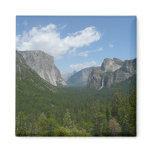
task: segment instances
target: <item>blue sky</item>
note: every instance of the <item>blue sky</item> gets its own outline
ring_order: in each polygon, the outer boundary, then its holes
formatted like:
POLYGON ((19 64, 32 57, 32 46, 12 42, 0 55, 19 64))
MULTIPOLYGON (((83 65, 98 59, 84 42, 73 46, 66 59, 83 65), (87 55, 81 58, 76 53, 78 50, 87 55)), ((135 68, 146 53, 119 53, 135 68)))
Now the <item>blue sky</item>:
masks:
POLYGON ((74 70, 79 70, 86 67, 91 66, 96 66, 101 64, 104 58, 113 58, 115 57, 124 60, 128 59, 132 59, 136 57, 136 16, 116 16, 118 17, 110 16, 48 16, 16 16, 16 38, 17 42, 16 46, 18 50, 41 50, 55 57, 55 63, 58 68, 62 71, 67 71, 71 72, 74 70))

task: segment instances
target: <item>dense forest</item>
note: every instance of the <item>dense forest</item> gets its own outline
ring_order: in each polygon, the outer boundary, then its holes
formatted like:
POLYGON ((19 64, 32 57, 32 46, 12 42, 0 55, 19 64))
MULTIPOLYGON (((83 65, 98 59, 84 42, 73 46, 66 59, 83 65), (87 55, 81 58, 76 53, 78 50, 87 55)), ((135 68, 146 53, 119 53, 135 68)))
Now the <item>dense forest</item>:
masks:
POLYGON ((29 79, 22 81, 17 76, 16 81, 16 135, 19 136, 136 136, 136 75, 122 82, 115 84, 108 88, 104 87, 103 89, 99 90, 93 89, 89 89, 85 87, 64 87, 58 88, 53 92, 46 88, 41 88, 36 86, 31 83, 29 79))

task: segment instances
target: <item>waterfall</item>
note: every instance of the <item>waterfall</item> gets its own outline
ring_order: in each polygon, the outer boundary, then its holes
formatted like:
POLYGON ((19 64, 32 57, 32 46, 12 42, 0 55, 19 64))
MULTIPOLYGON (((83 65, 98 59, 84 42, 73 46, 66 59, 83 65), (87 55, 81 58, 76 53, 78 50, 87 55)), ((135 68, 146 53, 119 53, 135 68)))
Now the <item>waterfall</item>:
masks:
POLYGON ((101 90, 104 86, 104 79, 102 79, 102 83, 99 89, 97 90, 101 90))

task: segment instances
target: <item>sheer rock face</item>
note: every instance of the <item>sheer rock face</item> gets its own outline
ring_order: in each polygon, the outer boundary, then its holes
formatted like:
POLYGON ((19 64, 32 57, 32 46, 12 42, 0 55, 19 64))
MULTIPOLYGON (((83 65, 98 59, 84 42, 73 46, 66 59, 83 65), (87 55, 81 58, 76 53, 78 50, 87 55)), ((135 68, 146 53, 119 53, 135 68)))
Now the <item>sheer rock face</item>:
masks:
POLYGON ((68 78, 67 83, 68 85, 81 86, 86 86, 87 84, 88 78, 93 68, 94 67, 88 67, 90 68, 86 68, 74 73, 71 77, 68 78))
POLYGON ((113 76, 114 82, 117 82, 115 83, 126 80, 127 79, 135 74, 136 74, 136 59, 133 60, 128 60, 124 61, 124 62, 121 68, 120 69, 115 71, 113 76))
POLYGON ((102 68, 94 68, 89 76, 88 81, 88 85, 87 83, 88 88, 93 88, 100 89, 104 87, 110 87, 113 83, 117 83, 123 81, 127 79, 135 74, 136 74, 136 59, 130 60, 122 61, 118 59, 114 58, 113 60, 111 59, 105 59, 102 64, 101 67, 102 68))
POLYGON ((25 60, 21 54, 17 51, 16 52, 16 89, 17 93, 19 91, 20 93, 29 90, 27 89, 31 87, 31 86, 35 88, 37 90, 48 90, 52 92, 56 92, 57 91, 56 87, 52 85, 48 82, 41 78, 31 67, 27 65, 25 60))
POLYGON ((88 79, 87 86, 88 88, 92 88, 99 89, 99 88, 102 84, 102 76, 104 72, 101 70, 101 67, 94 67, 92 70, 92 71, 89 76, 88 79))
POLYGON ((18 52, 22 55, 26 62, 28 66, 32 68, 39 76, 50 83, 55 86, 60 85, 66 85, 66 84, 62 78, 60 72, 54 64, 54 57, 47 54, 42 51, 41 51, 35 50, 37 51, 20 51, 18 52))
POLYGON ((118 62, 114 62, 116 61, 108 58, 104 59, 104 60, 101 66, 101 70, 105 72, 111 72, 115 71, 121 67, 122 66, 116 63, 118 62))
POLYGON ((30 70, 30 67, 27 66, 25 61, 22 55, 17 52, 16 53, 16 77, 20 79, 21 80, 26 78, 26 75, 24 71, 32 72, 30 70))

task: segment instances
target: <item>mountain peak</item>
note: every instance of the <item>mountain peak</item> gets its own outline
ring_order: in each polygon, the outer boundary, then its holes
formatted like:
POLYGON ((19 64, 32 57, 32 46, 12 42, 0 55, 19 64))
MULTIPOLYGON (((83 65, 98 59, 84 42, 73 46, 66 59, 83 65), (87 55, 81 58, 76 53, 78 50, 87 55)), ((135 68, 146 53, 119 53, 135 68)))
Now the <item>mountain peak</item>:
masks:
MULTIPOLYGON (((121 67, 116 61, 119 59, 115 59, 105 58, 101 66, 101 70, 105 72, 111 72, 116 70, 120 68, 121 67)), ((120 59, 120 61, 121 61, 121 60, 120 59)))
POLYGON ((79 71, 74 73, 68 78, 67 83, 68 85, 75 86, 86 86, 87 84, 88 79, 89 75, 91 72, 93 68, 94 67, 88 67, 83 69, 82 69, 79 71))
POLYGON ((120 59, 114 58, 113 59, 106 58, 103 62, 100 69, 94 69, 89 76, 88 81, 88 86, 89 88, 93 88, 100 89, 104 87, 104 86, 109 87, 114 83, 117 83, 125 80, 129 78, 135 74, 136 74, 136 59, 130 60, 121 61, 120 59))
POLYGON ((20 51, 18 52, 22 55, 26 62, 28 66, 32 68, 40 77, 44 79, 50 83, 55 86, 60 85, 64 85, 66 84, 62 78, 60 72, 54 64, 54 57, 50 55, 49 55, 44 52, 40 50, 31 50, 27 51, 20 51))

